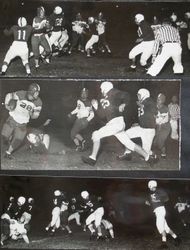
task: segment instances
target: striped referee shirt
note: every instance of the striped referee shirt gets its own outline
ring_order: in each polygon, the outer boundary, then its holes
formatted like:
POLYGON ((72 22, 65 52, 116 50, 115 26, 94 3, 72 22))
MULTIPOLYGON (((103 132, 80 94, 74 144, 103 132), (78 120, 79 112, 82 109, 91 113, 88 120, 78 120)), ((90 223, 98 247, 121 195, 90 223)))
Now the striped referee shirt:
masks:
POLYGON ((176 28, 168 24, 165 24, 161 26, 156 32, 155 38, 155 42, 153 52, 153 56, 156 56, 158 52, 160 45, 163 46, 163 44, 168 43, 177 43, 181 44, 181 42, 179 32, 176 28))

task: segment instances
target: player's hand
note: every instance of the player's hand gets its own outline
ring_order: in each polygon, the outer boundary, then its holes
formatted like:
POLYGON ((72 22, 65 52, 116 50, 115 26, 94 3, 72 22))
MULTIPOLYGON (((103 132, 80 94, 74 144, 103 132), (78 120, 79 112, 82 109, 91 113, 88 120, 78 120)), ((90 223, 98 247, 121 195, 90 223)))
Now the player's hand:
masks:
POLYGON ((6 109, 10 111, 12 111, 16 108, 17 104, 17 100, 13 99, 10 99, 10 100, 6 106, 5 104, 6 109))
POLYGON ((92 99, 91 102, 92 105, 95 110, 99 109, 98 108, 98 101, 96 99, 92 99))
POLYGON ((123 112, 125 108, 126 104, 121 104, 119 107, 119 112, 123 112))
POLYGON ((142 38, 138 38, 137 40, 136 38, 136 43, 140 43, 144 40, 142 38))

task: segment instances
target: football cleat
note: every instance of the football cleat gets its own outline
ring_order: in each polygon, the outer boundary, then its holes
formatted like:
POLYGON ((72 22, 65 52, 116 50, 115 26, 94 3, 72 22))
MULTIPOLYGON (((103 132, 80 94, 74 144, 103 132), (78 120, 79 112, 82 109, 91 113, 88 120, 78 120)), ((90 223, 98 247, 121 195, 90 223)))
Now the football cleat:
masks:
POLYGON ((179 246, 181 243, 182 242, 180 238, 178 238, 178 237, 174 239, 174 244, 175 246, 179 246))
POLYGON ((162 244, 157 248, 160 249, 168 249, 168 244, 167 246, 166 242, 162 242, 162 244))
POLYGON ((106 239, 101 235, 101 236, 98 235, 96 239, 98 241, 102 241, 106 239))
POLYGON ((83 156, 82 155, 82 160, 83 162, 92 166, 94 166, 96 164, 96 160, 93 159, 89 157, 83 156))
POLYGON ((136 66, 131 66, 126 70, 129 72, 136 72, 136 66))
POLYGON ((95 240, 96 238, 96 233, 94 231, 92 234, 91 232, 90 239, 91 240, 95 240))
POLYGON ((0 75, 4 76, 6 73, 7 72, 3 72, 1 71, 0 75))
POLYGON ((9 154, 6 150, 4 157, 5 158, 11 160, 14 158, 10 152, 9 154))
POLYGON ((47 233, 49 231, 49 227, 47 227, 45 229, 47 233))
POLYGON ((161 156, 162 159, 166 159, 167 155, 164 153, 162 153, 161 156))
POLYGON ((119 155, 118 154, 117 159, 122 161, 123 160, 131 161, 132 159, 132 153, 124 153, 123 155, 119 155))
POLYGON ((158 162, 158 158, 157 155, 150 155, 148 160, 146 162, 150 164, 151 166, 158 162))

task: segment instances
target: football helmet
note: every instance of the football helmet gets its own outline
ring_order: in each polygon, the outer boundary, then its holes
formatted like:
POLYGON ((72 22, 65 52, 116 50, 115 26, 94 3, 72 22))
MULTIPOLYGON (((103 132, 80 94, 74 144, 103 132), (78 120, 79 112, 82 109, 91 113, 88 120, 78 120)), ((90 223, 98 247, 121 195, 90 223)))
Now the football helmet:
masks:
POLYGON ((37 16, 41 18, 45 17, 45 10, 43 6, 41 6, 37 8, 37 16))
POLYGON ((185 15, 186 18, 189 19, 190 19, 190 12, 186 12, 185 15))
POLYGON ((94 23, 94 19, 95 21, 94 17, 88 17, 88 23, 91 23, 89 24, 94 23))
POLYGON ((140 14, 136 14, 135 17, 135 22, 138 24, 144 20, 144 15, 140 14))
POLYGON ((177 15, 173 12, 171 16, 170 17, 170 18, 172 22, 176 22, 177 20, 177 15))
POLYGON ((157 186, 157 182, 154 180, 150 180, 148 183, 148 188, 150 189, 158 187, 157 186))
POLYGON ((81 197, 84 199, 86 199, 90 196, 89 195, 88 191, 82 191, 81 193, 81 197))
POLYGON ((29 204, 33 204, 34 203, 34 199, 30 197, 29 199, 28 197, 28 202, 29 204))
POLYGON ((27 21, 25 17, 19 17, 18 20, 18 26, 21 27, 25 27, 27 25, 27 21))
POLYGON ((26 200, 25 197, 21 196, 20 196, 17 201, 17 202, 20 206, 24 205, 26 200))
POLYGON ((111 82, 107 81, 103 82, 102 82, 100 86, 102 94, 105 95, 113 88, 113 84, 111 82))
POLYGON ((54 9, 54 13, 57 15, 61 14, 62 12, 62 8, 60 6, 56 6, 54 9))
POLYGON ((61 191, 59 190, 55 190, 54 193, 55 196, 60 196, 61 195, 61 191))
POLYGON ((28 94, 27 92, 28 96, 29 101, 30 100, 34 100, 38 98, 40 90, 40 86, 36 83, 32 83, 32 85, 31 83, 28 89, 28 94))
POLYGON ((163 93, 159 93, 157 98, 157 102, 162 103, 162 104, 165 103, 166 99, 166 97, 163 93))
POLYGON ((139 88, 137 95, 140 102, 141 100, 141 102, 146 99, 150 97, 150 93, 149 90, 148 90, 144 88, 140 89, 139 88))

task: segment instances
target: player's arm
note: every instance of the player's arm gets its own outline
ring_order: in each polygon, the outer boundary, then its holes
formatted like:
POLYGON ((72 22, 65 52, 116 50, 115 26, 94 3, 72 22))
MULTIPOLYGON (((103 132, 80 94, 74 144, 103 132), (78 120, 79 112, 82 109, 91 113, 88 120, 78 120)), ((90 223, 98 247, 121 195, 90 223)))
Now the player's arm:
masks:
POLYGON ((42 108, 41 104, 40 106, 34 107, 35 108, 31 111, 30 116, 31 119, 37 119, 39 116, 41 112, 42 108))
POLYGON ((89 116, 87 117, 87 121, 90 122, 94 117, 94 112, 92 108, 93 107, 90 107, 89 116))
POLYGON ((15 108, 16 104, 15 102, 14 106, 14 108, 11 102, 11 100, 15 100, 15 101, 19 100, 19 98, 16 92, 12 92, 14 93, 8 93, 5 97, 5 102, 4 100, 5 108, 9 111, 11 111, 15 108))

